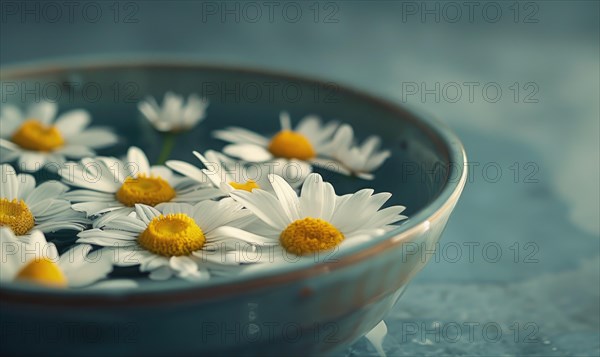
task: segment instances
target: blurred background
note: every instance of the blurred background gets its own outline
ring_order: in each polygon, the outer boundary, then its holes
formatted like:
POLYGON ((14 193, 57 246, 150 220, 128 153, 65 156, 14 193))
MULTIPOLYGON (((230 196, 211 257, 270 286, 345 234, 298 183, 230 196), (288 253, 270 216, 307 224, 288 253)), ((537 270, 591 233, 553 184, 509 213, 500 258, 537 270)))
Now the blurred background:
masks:
MULTIPOLYGON (((471 172, 467 186, 438 248, 427 267, 417 276, 386 322, 390 331, 383 344, 387 355, 478 355, 563 356, 600 355, 600 192, 600 108, 600 9, 598 1, 215 1, 1 1, 0 62, 4 68, 40 62, 125 60, 166 58, 272 69, 302 74, 353 87, 436 116, 457 132, 466 147, 471 172)), ((376 355, 376 350, 363 339, 346 350, 352 356, 376 355)))

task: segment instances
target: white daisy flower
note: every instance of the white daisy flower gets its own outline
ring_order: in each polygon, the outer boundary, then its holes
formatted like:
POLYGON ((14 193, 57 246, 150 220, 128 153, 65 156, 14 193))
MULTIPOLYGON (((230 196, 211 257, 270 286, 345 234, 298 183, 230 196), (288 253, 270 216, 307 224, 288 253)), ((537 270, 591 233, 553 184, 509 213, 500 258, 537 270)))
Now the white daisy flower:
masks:
POLYGON ((374 177, 371 172, 379 168, 390 155, 390 150, 378 151, 381 141, 379 137, 374 135, 367 138, 362 145, 355 145, 355 140, 353 130, 350 125, 344 124, 337 131, 332 142, 331 149, 328 153, 328 156, 338 161, 341 165, 335 167, 339 173, 356 176, 363 179, 372 180, 374 177))
MULTIPOLYGON (((261 190, 255 190, 251 193, 239 190, 232 192, 231 196, 255 214, 260 223, 247 229, 267 239, 272 244, 276 244, 282 254, 269 255, 265 254, 264 258, 279 260, 285 259, 288 253, 294 256, 305 256, 327 251, 362 242, 393 228, 392 224, 408 217, 399 214, 406 208, 402 206, 393 206, 380 209, 391 196, 390 192, 373 194, 373 189, 364 189, 352 194, 337 196, 332 185, 323 181, 320 175, 313 173, 306 180, 302 187, 300 197, 281 177, 272 176, 274 194, 261 190)), ((248 233, 250 238, 255 238, 255 234, 239 230, 238 235, 243 240, 248 233)))
POLYGON ((230 127, 223 130, 214 131, 214 137, 232 143, 224 147, 223 152, 231 156, 250 162, 264 162, 278 159, 295 160, 318 164, 322 167, 335 170, 336 163, 323 157, 331 150, 331 139, 340 123, 332 122, 322 125, 321 120, 315 116, 308 116, 302 119, 293 131, 290 118, 287 112, 280 113, 281 131, 271 137, 266 137, 243 128, 237 127, 230 127))
POLYGON ((36 180, 31 174, 18 174, 10 164, 2 164, 0 168, 0 226, 10 228, 17 236, 25 238, 33 230, 39 230, 46 233, 61 230, 82 230, 90 221, 82 214, 71 209, 71 203, 64 198, 64 193, 68 190, 67 186, 57 181, 48 181, 36 186, 36 180))
POLYGON ((264 243, 265 239, 261 237, 240 238, 236 236, 238 228, 246 226, 253 218, 250 213, 229 197, 219 201, 202 201, 195 205, 168 203, 153 207, 145 205, 135 205, 135 211, 127 216, 114 216, 106 220, 97 228, 79 233, 77 242, 100 245, 113 256, 113 263, 118 266, 130 266, 139 265, 140 272, 149 272, 152 280, 164 280, 175 276, 188 280, 196 281, 209 279, 213 265, 239 265, 238 259, 232 258, 240 255, 231 253, 243 248, 239 245, 255 242, 264 243))
POLYGON ((201 98, 195 94, 190 95, 185 104, 183 97, 171 92, 166 92, 162 105, 161 107, 153 97, 148 97, 143 101, 138 104, 138 108, 145 117, 158 131, 165 132, 177 132, 191 129, 198 123, 205 118, 205 113, 209 103, 206 99, 201 98))
POLYGON ((147 158, 143 151, 136 147, 131 147, 128 151, 126 161, 107 157, 99 157, 82 159, 80 163, 67 163, 59 172, 65 183, 81 188, 68 192, 65 197, 75 203, 73 209, 84 212, 89 216, 94 216, 110 212, 114 214, 122 214, 126 215, 134 211, 135 204, 144 204, 152 206, 165 202, 184 202, 195 203, 199 201, 214 198, 220 196, 220 191, 206 185, 200 185, 186 178, 178 177, 169 169, 163 166, 150 166, 147 158))
POLYGON ((56 168, 68 158, 77 159, 95 154, 94 150, 112 145, 117 142, 117 136, 109 130, 104 128, 96 128, 86 129, 91 120, 90 114, 84 110, 72 110, 64 113, 54 120, 58 109, 58 104, 44 101, 30 106, 24 114, 18 107, 11 105, 3 105, 0 112, 0 148, 2 149, 1 162, 9 162, 17 159, 22 170, 32 172, 37 171, 48 163, 50 169, 56 168))
POLYGON ((41 285, 49 287, 85 287, 104 279, 113 270, 110 256, 91 252, 92 245, 77 245, 62 255, 59 255, 55 245, 46 241, 44 234, 39 231, 32 231, 29 241, 24 241, 15 236, 11 230, 6 228, 0 228, 0 255, 1 259, 0 282, 4 283, 16 281, 41 285))
POLYGON ((202 163, 205 169, 200 169, 186 162, 175 160, 167 161, 166 165, 173 170, 193 180, 203 183, 209 182, 213 187, 221 189, 223 196, 228 196, 232 190, 239 189, 249 191, 259 188, 270 190, 269 174, 276 174, 283 177, 294 187, 300 186, 312 171, 311 166, 299 160, 277 160, 260 163, 246 163, 234 160, 218 152, 209 150, 203 155, 196 151, 192 152, 202 163))

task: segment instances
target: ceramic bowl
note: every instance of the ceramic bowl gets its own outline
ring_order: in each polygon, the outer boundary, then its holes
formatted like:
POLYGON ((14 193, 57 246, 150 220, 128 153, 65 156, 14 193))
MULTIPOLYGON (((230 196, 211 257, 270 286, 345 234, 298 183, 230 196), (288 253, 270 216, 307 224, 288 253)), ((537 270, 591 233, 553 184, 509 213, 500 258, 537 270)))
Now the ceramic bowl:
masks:
POLYGON ((300 355, 333 354, 342 351, 381 321, 395 304, 410 281, 426 264, 462 191, 466 179, 465 153, 459 140, 448 128, 431 118, 338 84, 267 71, 183 63, 146 62, 92 65, 77 64, 6 69, 2 73, 2 104, 30 102, 40 95, 58 101, 63 110, 80 107, 88 108, 97 124, 114 126, 124 139, 120 145, 101 153, 105 155, 122 155, 128 145, 136 145, 147 151, 151 160, 158 156, 161 138, 137 114, 136 102, 149 94, 160 97, 168 90, 184 94, 196 92, 209 98, 208 120, 194 130, 180 136, 172 158, 196 162, 190 151, 223 147, 209 135, 212 130, 229 125, 240 125, 259 131, 274 132, 279 128, 278 115, 281 110, 289 111, 294 122, 308 114, 317 114, 326 120, 337 119, 351 124, 362 140, 370 134, 378 134, 392 154, 371 182, 324 172, 324 179, 334 183, 338 194, 369 187, 393 193, 392 204, 403 204, 409 219, 387 234, 312 264, 299 263, 200 285, 171 281, 160 284, 148 284, 134 290, 112 291, 63 291, 15 285, 0 288, 1 335, 0 355, 36 354, 117 356, 124 355, 300 355))

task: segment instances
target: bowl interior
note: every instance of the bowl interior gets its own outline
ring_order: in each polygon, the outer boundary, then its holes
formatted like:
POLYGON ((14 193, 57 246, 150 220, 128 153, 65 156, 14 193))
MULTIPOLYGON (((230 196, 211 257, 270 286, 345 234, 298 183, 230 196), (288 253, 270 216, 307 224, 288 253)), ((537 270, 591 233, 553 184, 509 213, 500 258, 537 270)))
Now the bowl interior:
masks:
MULTIPOLYGON (((294 125, 305 115, 316 114, 325 121, 336 120, 351 124, 360 140, 365 140, 370 134, 382 137, 383 148, 391 150, 392 155, 376 173, 374 181, 367 181, 315 169, 328 181, 333 182, 338 194, 353 192, 363 188, 374 188, 376 192, 388 191, 394 194, 388 204, 399 204, 407 207, 405 214, 411 218, 425 210, 448 189, 449 177, 453 174, 447 170, 460 157, 454 157, 447 140, 431 123, 417 118, 413 113, 335 84, 251 70, 203 66, 150 64, 137 65, 104 66, 26 71, 15 71, 3 74, 2 88, 19 88, 14 91, 5 91, 3 102, 22 105, 44 97, 57 102, 62 111, 74 108, 85 108, 92 113, 93 125, 112 126, 123 140, 118 146, 99 152, 103 155, 122 156, 130 145, 136 145, 146 151, 152 164, 158 157, 163 139, 139 114, 136 103, 148 95, 155 96, 160 102, 165 92, 169 90, 181 94, 197 93, 209 99, 210 105, 207 111, 207 119, 194 129, 179 136, 170 158, 200 164, 192 154, 193 150, 221 149, 224 144, 210 136, 213 130, 231 126, 241 126, 264 134, 275 133, 279 128, 279 112, 289 111, 294 125)), ((41 179, 54 178, 48 172, 42 171, 35 174, 41 179)), ((179 283, 168 283, 162 288, 175 287, 179 283)))

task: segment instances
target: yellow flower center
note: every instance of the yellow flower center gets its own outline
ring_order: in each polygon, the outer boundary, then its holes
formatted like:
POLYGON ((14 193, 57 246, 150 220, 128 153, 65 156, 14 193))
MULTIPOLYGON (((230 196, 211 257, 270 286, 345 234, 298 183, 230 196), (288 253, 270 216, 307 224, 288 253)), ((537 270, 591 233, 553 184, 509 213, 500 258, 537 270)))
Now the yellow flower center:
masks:
POLYGON ((157 216, 151 221, 145 231, 142 232, 138 238, 138 244, 150 252, 167 257, 188 255, 195 251, 202 249, 205 243, 205 237, 201 229, 192 218, 182 213, 157 216))
POLYGON ((23 200, 19 201, 16 198, 11 201, 3 197, 0 201, 0 226, 7 226, 17 235, 25 235, 30 229, 34 227, 35 221, 34 217, 28 207, 23 200))
POLYGON ((30 282, 50 287, 67 287, 67 280, 60 268, 52 261, 46 258, 38 258, 31 261, 21 269, 15 278, 15 280, 30 282))
POLYGON ((316 252, 329 250, 339 245, 344 239, 344 235, 336 228, 328 222, 321 219, 308 217, 303 219, 297 220, 287 226, 285 230, 280 235, 280 244, 289 252, 298 255, 305 255, 316 252))
POLYGON ((282 130, 272 138, 268 148, 269 150, 274 156, 283 158, 292 159, 307 160, 315 157, 316 154, 309 140, 304 135, 288 130, 282 130))
POLYGON ((63 146, 64 144, 64 140, 59 130, 54 126, 47 126, 35 119, 29 119, 20 126, 12 136, 11 141, 23 148, 28 150, 48 152, 63 146))
POLYGON ((260 187, 255 181, 251 180, 248 180, 244 183, 232 182, 228 183, 235 189, 246 190, 244 191, 252 192, 253 189, 260 189, 260 187))
POLYGON ((116 193, 116 198, 125 205, 131 207, 137 204, 144 204, 154 206, 160 203, 172 200, 176 195, 175 190, 164 180, 160 177, 148 177, 141 173, 137 178, 127 177, 122 185, 116 193))

